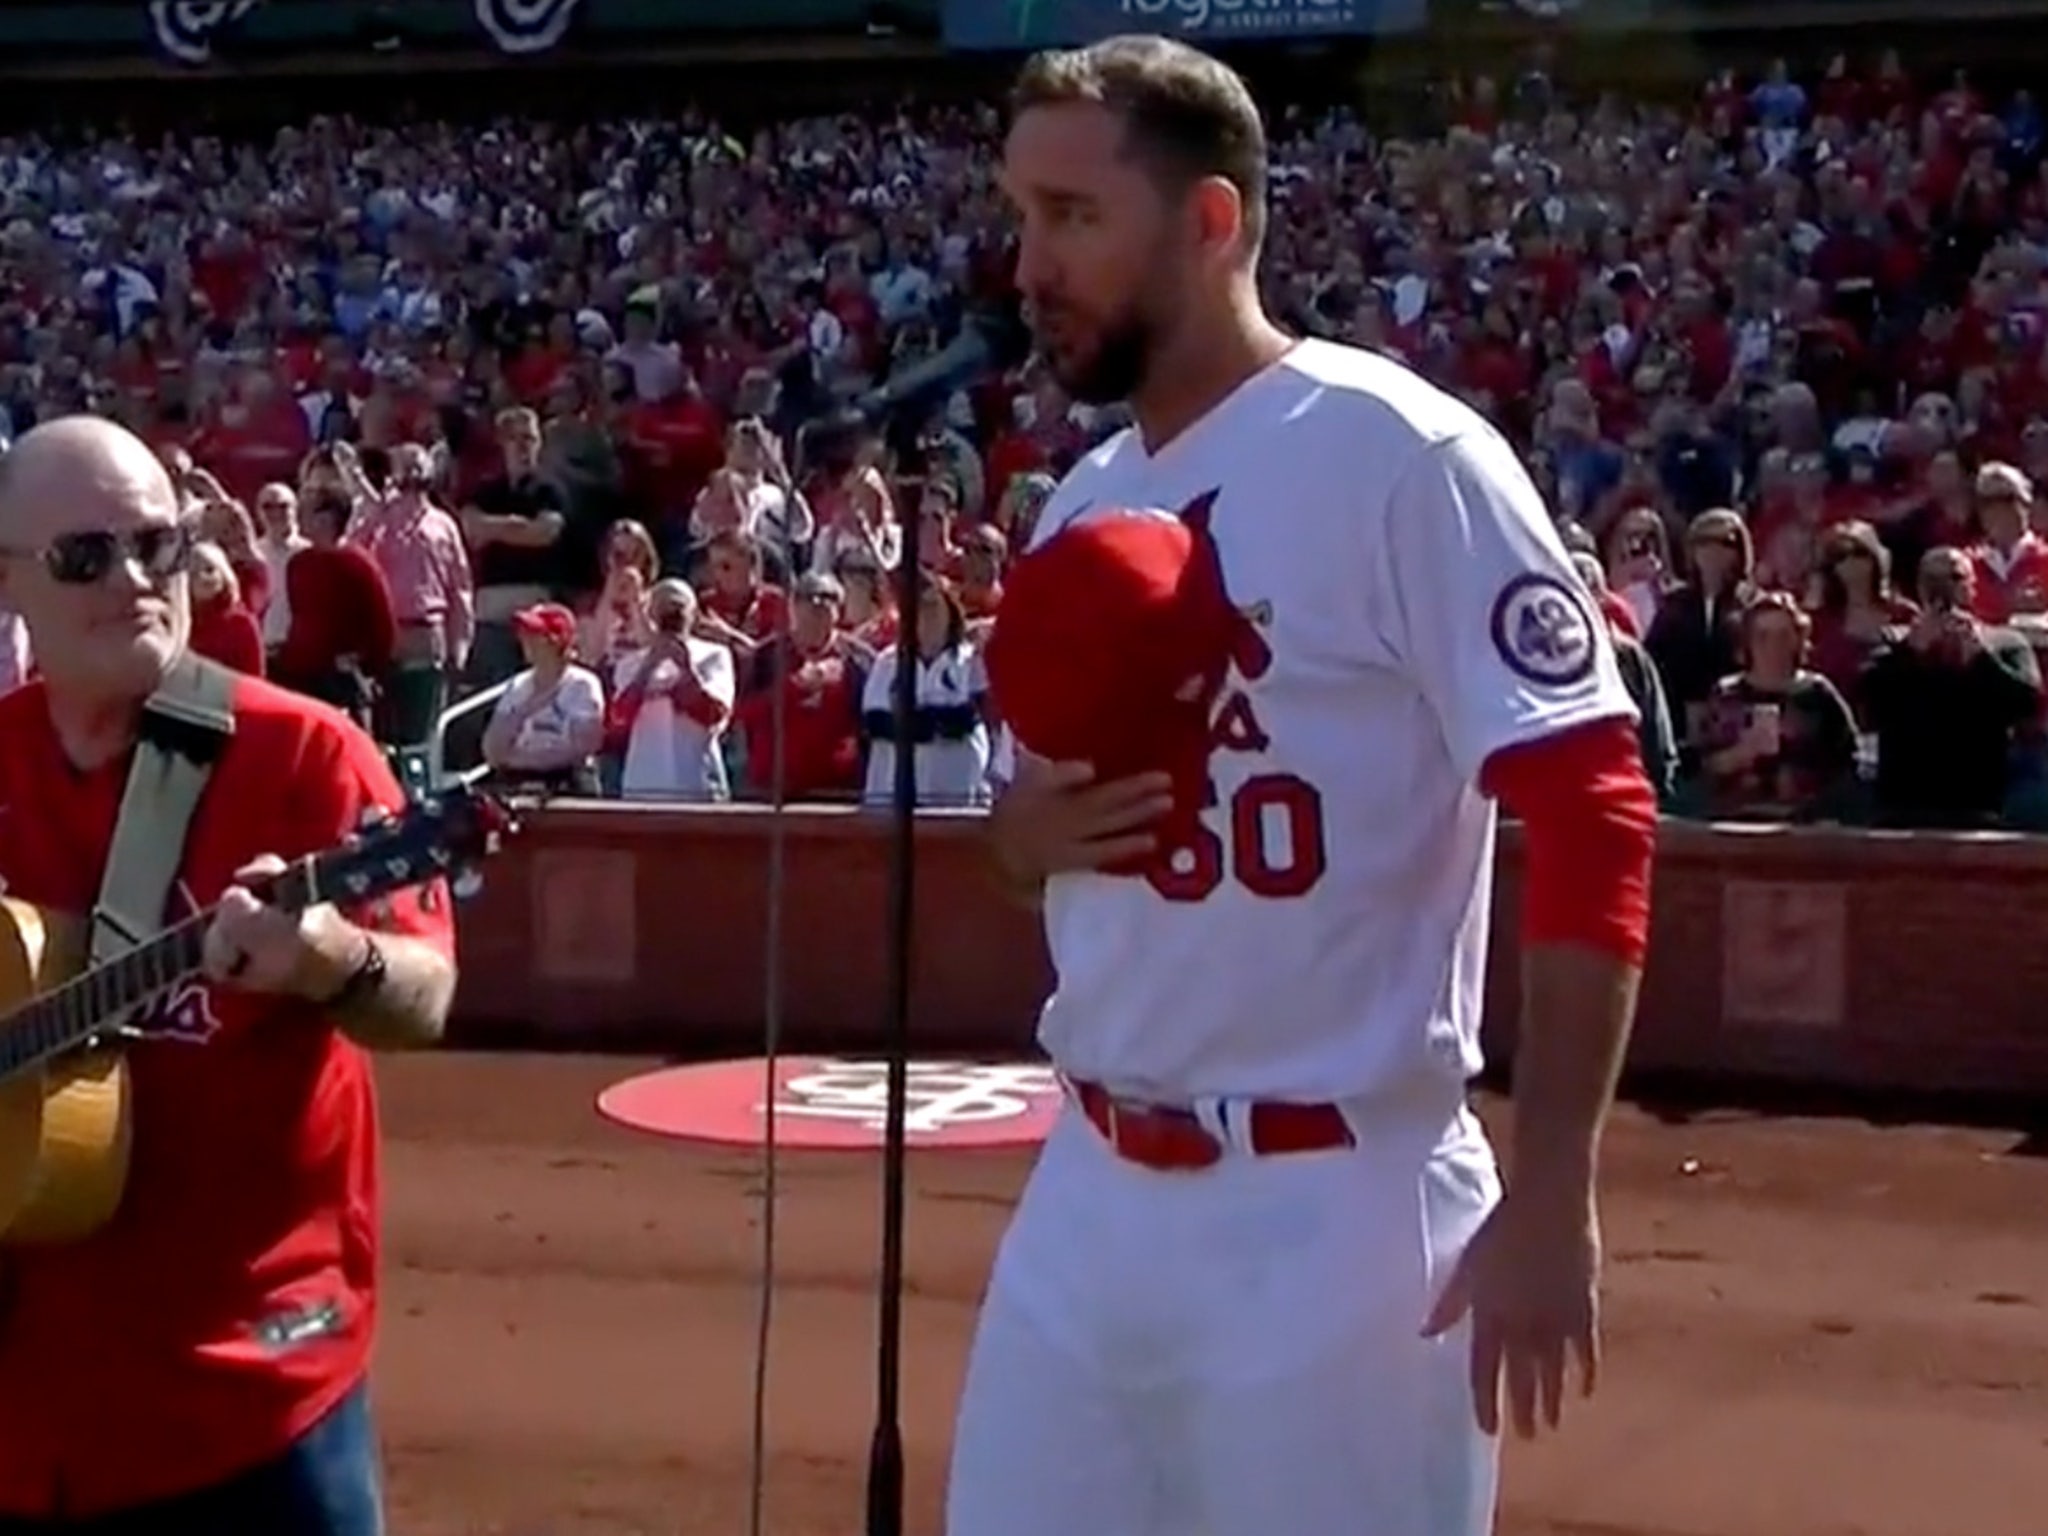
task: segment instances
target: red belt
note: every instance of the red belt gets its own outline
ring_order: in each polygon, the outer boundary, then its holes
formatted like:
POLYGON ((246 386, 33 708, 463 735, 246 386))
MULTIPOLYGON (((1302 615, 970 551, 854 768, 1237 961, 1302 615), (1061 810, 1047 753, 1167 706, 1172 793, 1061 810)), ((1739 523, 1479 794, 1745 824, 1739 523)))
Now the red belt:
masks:
MULTIPOLYGON (((1224 1155, 1225 1145, 1190 1109, 1145 1104, 1116 1097, 1098 1083, 1068 1080, 1067 1087, 1084 1115, 1121 1158, 1156 1171, 1192 1171, 1212 1166, 1224 1155)), ((1260 1101, 1232 1109, 1232 1117, 1244 1116, 1246 1150, 1256 1157, 1352 1148, 1357 1143, 1348 1121, 1336 1105, 1260 1101)))

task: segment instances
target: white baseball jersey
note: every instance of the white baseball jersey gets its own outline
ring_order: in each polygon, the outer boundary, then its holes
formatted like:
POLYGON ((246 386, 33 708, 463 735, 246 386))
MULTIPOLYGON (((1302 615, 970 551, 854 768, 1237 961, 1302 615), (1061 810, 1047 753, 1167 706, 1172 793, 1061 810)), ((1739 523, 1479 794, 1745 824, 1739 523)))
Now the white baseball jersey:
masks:
POLYGON ((1164 1100, 1263 1097, 1318 1101, 1444 1090, 1477 1072, 1495 828, 1494 808, 1475 788, 1482 765, 1498 750, 1602 718, 1633 716, 1606 633, 1535 489, 1508 443, 1475 412, 1394 362, 1363 350, 1307 340, 1153 455, 1127 430, 1081 461, 1046 505, 1033 544, 1093 509, 1166 509, 1210 532, 1231 601, 1246 622, 1214 711, 1204 833, 1151 877, 1064 875, 1048 882, 1044 918, 1058 985, 1043 1014, 1039 1039, 1060 1068, 1125 1093, 1164 1100))

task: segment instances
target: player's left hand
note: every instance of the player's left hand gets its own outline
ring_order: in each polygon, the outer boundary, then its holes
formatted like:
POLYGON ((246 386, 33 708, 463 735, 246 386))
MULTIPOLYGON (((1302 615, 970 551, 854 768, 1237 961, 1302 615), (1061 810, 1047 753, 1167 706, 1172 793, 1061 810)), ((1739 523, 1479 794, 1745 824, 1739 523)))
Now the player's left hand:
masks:
POLYGON ((237 871, 219 903, 202 945, 202 971, 212 981, 241 990, 301 997, 315 1001, 331 997, 344 985, 361 959, 361 938, 332 905, 317 905, 294 915, 261 900, 250 888, 285 873, 284 860, 264 855, 237 871))
POLYGON ((1440 1336, 1469 1314, 1471 1321, 1471 1382, 1479 1427, 1490 1436, 1499 1433, 1503 1394, 1517 1435, 1533 1439, 1541 1422, 1552 1429, 1559 1425, 1570 1357, 1576 1357, 1581 1395, 1590 1396, 1596 1385, 1599 1357, 1600 1234, 1593 1200, 1540 1201, 1510 1190, 1487 1218, 1456 1265, 1423 1330, 1426 1337, 1440 1336))

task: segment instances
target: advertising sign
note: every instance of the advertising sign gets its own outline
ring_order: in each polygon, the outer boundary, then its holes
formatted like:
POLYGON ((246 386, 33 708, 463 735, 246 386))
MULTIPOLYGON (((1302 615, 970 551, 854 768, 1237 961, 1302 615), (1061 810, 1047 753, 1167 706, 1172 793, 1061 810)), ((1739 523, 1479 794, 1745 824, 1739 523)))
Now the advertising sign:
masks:
POLYGON ((1416 30, 1426 21, 1429 0, 942 0, 943 37, 950 48, 1012 50, 1083 44, 1119 34, 1139 32, 1173 36, 1204 45, 1235 42, 1303 40, 1416 30))

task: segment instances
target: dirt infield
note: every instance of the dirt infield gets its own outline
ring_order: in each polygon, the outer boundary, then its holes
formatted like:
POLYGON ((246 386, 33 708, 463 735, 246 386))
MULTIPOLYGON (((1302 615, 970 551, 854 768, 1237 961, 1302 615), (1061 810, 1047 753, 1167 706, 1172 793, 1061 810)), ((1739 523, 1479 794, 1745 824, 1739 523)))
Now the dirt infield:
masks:
MULTIPOLYGON (((2048 1160, 2024 1155, 2011 1134, 1716 1116, 1671 1125, 1632 1110, 1618 1123, 1609 1151, 1610 1359, 1606 1388, 1557 1442, 1511 1453, 1502 1532, 1518 1536, 2038 1536, 2048 1483, 2048 1160)), ((744 1532, 761 1184, 754 1158, 646 1141, 597 1121, 591 1099, 635 1062, 449 1055, 387 1062, 387 1309, 379 1376, 396 1536, 700 1536, 744 1532)), ((873 1375, 876 1161, 858 1154, 802 1154, 784 1158, 766 1529, 778 1536, 847 1536, 860 1530, 873 1375)), ((955 1153, 914 1158, 905 1398, 911 1533, 934 1534, 944 1446, 965 1341, 992 1247, 1026 1162, 1006 1153, 955 1153)))

